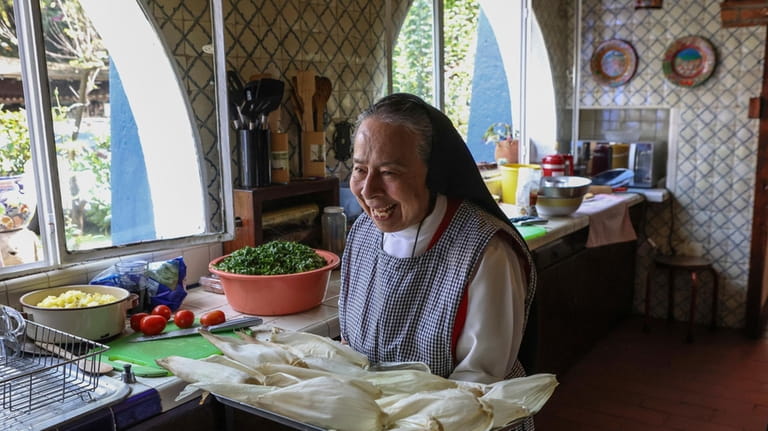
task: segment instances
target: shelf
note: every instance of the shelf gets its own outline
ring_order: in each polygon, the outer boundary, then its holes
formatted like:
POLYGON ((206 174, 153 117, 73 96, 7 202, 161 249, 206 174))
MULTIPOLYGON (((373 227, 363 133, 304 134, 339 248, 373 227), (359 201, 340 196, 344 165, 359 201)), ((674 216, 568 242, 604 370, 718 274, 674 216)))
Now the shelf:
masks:
MULTIPOLYGON (((270 239, 265 233, 262 227, 262 217, 264 212, 310 203, 318 204, 321 213, 324 206, 339 205, 339 180, 334 176, 321 179, 311 180, 302 180, 292 179, 292 183, 255 188, 234 190, 234 207, 236 222, 235 239, 223 243, 224 253, 228 254, 245 246, 257 246, 270 239)), ((288 234, 289 240, 295 240, 317 248, 320 240, 319 216, 310 226, 296 231, 294 235, 288 234)))

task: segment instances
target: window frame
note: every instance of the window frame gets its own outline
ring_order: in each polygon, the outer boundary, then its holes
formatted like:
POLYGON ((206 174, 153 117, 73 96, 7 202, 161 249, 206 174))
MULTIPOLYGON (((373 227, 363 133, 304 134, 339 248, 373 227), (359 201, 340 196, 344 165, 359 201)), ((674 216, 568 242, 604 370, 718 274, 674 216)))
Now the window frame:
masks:
MULTIPOLYGON (((512 82, 517 82, 517 87, 510 88, 511 102, 516 102, 518 107, 524 107, 526 99, 527 56, 530 49, 529 33, 532 25, 532 0, 524 0, 513 3, 512 7, 520 8, 514 12, 514 17, 520 18, 520 43, 516 51, 512 55, 514 63, 519 64, 516 73, 519 79, 508 79, 512 82)), ((433 18, 433 76, 433 97, 432 104, 443 112, 445 107, 444 46, 444 6, 445 0, 432 0, 433 18)), ((528 136, 526 124, 525 109, 512 109, 512 118, 513 124, 519 124, 520 142, 528 142, 528 136)), ((393 87, 393 68, 392 53, 397 40, 392 38, 388 54, 389 58, 388 89, 391 94, 393 87)), ((530 158, 530 152, 526 145, 519 145, 521 163, 527 163, 530 158)), ((480 7, 497 2, 493 4, 503 4, 505 0, 478 0, 480 7)))
MULTIPOLYGON (((219 171, 221 175, 223 230, 170 239, 154 240, 105 248, 71 251, 66 248, 64 215, 61 199, 57 192, 59 181, 46 59, 40 7, 38 1, 15 0, 14 4, 25 105, 30 138, 30 146, 38 198, 37 209, 43 253, 41 260, 33 263, 0 268, 0 280, 62 267, 70 264, 122 256, 182 248, 231 240, 234 236, 234 198, 230 164, 231 160, 228 109, 220 109, 227 106, 226 80, 219 78, 225 76, 226 66, 222 0, 208 0, 211 13, 214 56, 215 95, 217 119, 217 145, 220 156, 219 171)), ((138 4, 143 0, 134 0, 138 4)))

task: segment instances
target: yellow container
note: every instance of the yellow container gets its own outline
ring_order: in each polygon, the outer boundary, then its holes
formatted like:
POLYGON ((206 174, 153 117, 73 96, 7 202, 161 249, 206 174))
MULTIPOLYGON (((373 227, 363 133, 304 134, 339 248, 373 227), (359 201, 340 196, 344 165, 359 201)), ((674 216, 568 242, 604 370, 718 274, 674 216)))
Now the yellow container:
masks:
POLYGON ((629 149, 630 145, 623 143, 616 143, 611 146, 611 150, 612 158, 611 167, 612 169, 623 168, 628 168, 629 153, 629 149))
POLYGON ((516 194, 518 174, 519 168, 524 168, 541 169, 541 166, 536 164, 505 164, 500 167, 501 173, 502 202, 510 204, 516 204, 516 194))

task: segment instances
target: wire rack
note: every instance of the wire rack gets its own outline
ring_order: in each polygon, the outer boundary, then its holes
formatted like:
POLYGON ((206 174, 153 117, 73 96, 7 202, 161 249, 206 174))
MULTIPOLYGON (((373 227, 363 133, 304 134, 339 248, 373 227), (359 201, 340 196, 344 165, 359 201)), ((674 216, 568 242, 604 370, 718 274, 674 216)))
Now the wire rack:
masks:
POLYGON ((99 385, 100 376, 97 372, 101 359, 100 354, 108 350, 108 346, 32 322, 26 321, 27 337, 33 341, 31 346, 29 340, 18 354, 9 356, 0 360, 0 424, 4 417, 16 417, 55 403, 59 403, 75 397, 87 402, 90 401, 91 394, 99 385), (46 346, 59 351, 60 355, 53 355, 47 351, 42 350, 38 346, 46 346))

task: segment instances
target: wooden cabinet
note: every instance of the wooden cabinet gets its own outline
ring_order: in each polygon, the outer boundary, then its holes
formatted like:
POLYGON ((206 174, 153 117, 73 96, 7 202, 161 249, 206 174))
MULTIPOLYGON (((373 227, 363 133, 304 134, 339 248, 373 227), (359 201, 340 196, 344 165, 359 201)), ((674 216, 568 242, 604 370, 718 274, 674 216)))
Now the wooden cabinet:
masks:
MULTIPOLYGON (((539 276, 537 291, 532 306, 521 351, 520 358, 528 373, 546 373, 563 374, 586 353, 620 321, 631 314, 633 301, 637 242, 633 241, 592 248, 585 248, 589 228, 584 228, 533 251, 539 276)), ((630 208, 630 214, 636 231, 640 232, 644 203, 630 208)))
MULTIPOLYGON (((235 238, 231 241, 223 243, 224 254, 228 254, 246 245, 255 246, 272 239, 262 228, 262 218, 265 213, 298 205, 310 203, 317 204, 320 213, 325 206, 339 205, 339 180, 335 176, 322 179, 314 180, 296 181, 282 185, 274 185, 258 188, 234 190, 234 208, 236 220, 235 238)), ((318 216, 304 234, 302 242, 314 247, 319 246, 320 238, 320 225, 318 216)))
POLYGON ((735 27, 754 26, 756 25, 760 26, 768 24, 768 0, 729 0, 721 3, 721 17, 722 23, 725 28, 735 27))

